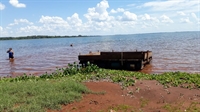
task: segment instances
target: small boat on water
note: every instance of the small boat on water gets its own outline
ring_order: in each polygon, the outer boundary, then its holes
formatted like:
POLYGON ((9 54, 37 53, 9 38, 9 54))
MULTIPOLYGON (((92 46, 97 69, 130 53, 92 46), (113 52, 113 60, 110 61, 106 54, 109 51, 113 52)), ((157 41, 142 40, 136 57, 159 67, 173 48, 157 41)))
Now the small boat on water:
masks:
POLYGON ((111 51, 113 52, 91 52, 88 54, 81 54, 78 56, 79 62, 80 64, 88 66, 87 65, 88 61, 89 62, 98 66, 102 68, 119 69, 136 70, 140 70, 144 68, 146 64, 150 64, 150 63, 152 60, 152 51, 129 51, 117 52, 111 51))

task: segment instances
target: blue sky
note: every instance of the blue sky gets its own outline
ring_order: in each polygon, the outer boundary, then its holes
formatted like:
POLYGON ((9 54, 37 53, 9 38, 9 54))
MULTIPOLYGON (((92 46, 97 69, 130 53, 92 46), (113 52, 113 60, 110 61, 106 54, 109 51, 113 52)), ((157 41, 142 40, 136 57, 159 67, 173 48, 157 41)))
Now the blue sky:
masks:
POLYGON ((162 32, 190 31, 200 31, 200 0, 0 0, 0 37, 16 37, 20 36, 41 35, 104 35, 127 34, 145 33, 162 32))

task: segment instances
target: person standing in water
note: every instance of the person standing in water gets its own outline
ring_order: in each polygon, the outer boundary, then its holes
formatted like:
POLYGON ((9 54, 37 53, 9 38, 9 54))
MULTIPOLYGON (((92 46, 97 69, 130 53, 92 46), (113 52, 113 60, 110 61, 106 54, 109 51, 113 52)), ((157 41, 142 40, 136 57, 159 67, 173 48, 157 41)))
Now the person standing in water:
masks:
POLYGON ((14 59, 14 50, 13 52, 12 48, 8 48, 10 49, 6 52, 9 53, 9 59, 14 59))

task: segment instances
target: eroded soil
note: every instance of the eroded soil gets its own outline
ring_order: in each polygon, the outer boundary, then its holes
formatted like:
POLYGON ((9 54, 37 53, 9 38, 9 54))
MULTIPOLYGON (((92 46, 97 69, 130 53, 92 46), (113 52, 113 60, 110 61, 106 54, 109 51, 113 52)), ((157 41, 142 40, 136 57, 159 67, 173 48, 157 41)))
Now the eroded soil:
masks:
POLYGON ((144 81, 137 81, 135 85, 127 88, 123 88, 118 84, 110 82, 88 82, 84 83, 88 88, 95 92, 99 92, 99 94, 89 94, 83 95, 83 97, 81 101, 72 103, 68 105, 62 107, 62 110, 58 112, 170 112, 179 110, 182 112, 186 111, 190 112, 194 110, 191 109, 198 109, 194 112, 196 112, 200 111, 200 90, 194 89, 191 90, 178 87, 175 87, 165 88, 156 81, 142 80, 144 81), (105 94, 100 94, 100 93, 104 93, 105 94))

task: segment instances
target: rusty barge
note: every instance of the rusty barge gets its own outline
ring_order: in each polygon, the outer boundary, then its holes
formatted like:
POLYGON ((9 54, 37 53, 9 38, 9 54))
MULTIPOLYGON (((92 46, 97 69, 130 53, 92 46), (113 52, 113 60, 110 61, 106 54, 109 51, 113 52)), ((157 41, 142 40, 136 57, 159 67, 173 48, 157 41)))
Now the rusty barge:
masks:
POLYGON ((143 68, 146 64, 150 64, 150 63, 152 60, 152 51, 133 51, 117 52, 111 51, 113 52, 91 52, 88 54, 81 55, 81 53, 78 57, 79 61, 80 64, 85 65, 89 62, 98 66, 102 68, 119 69, 135 70, 139 70, 143 69, 143 68))

